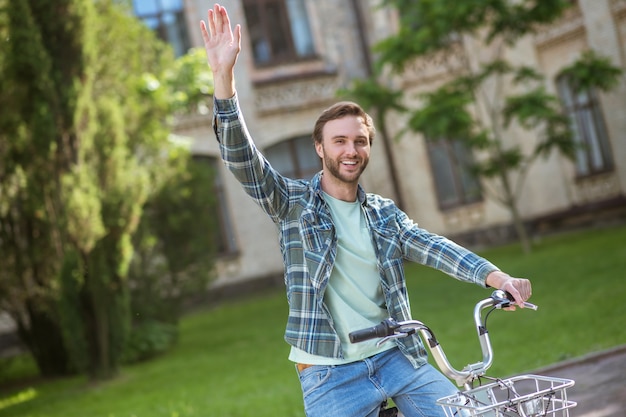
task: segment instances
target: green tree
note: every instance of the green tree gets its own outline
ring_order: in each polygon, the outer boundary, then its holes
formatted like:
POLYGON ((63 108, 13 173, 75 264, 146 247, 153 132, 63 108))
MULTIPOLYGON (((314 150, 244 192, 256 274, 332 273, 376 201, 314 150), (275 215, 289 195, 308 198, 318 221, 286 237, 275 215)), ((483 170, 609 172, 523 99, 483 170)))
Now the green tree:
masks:
MULTIPOLYGON (((574 149, 568 120, 562 113, 557 98, 547 92, 543 76, 532 68, 515 62, 507 57, 508 52, 541 26, 555 21, 572 2, 564 0, 524 0, 513 2, 506 0, 480 0, 469 2, 457 2, 442 0, 419 1, 401 0, 384 0, 383 4, 396 8, 401 18, 398 33, 375 45, 378 56, 375 66, 379 77, 387 69, 400 75, 408 63, 418 59, 432 59, 437 56, 439 62, 448 63, 448 81, 434 90, 422 95, 422 106, 409 110, 409 129, 423 134, 426 140, 444 140, 462 141, 478 158, 470 168, 483 182, 487 196, 506 207, 510 211, 513 224, 525 252, 530 251, 531 246, 518 205, 518 199, 529 169, 537 158, 551 154, 555 150, 568 157, 573 155, 574 149), (532 145, 522 147, 510 137, 513 124, 534 133, 535 141, 532 145), (468 45, 475 50, 483 50, 484 59, 473 56, 467 50, 468 45)), ((619 71, 611 65, 605 72, 594 72, 589 68, 597 68, 602 58, 587 55, 576 63, 576 68, 587 68, 571 75, 586 74, 585 86, 606 90, 606 77, 615 80, 619 71)))
POLYGON ((82 143, 80 158, 66 182, 67 198, 66 209, 77 208, 68 213, 67 229, 76 232, 72 234, 72 249, 78 254, 78 289, 76 311, 82 319, 82 334, 85 338, 87 370, 92 378, 107 378, 115 375, 122 358, 131 326, 130 298, 127 276, 133 253, 132 236, 141 218, 143 206, 149 196, 156 177, 158 154, 170 134, 165 121, 169 110, 165 91, 152 85, 152 79, 145 74, 149 71, 158 75, 172 65, 173 58, 170 51, 148 30, 123 10, 106 1, 96 3, 97 11, 89 26, 98 42, 94 46, 94 59, 87 74, 93 76, 93 84, 83 112, 76 119, 85 121, 85 134, 92 143, 82 143), (95 240, 80 239, 80 232, 97 222, 101 222, 104 233, 95 240), (84 198, 69 199, 81 183, 87 184, 84 198), (88 200, 98 208, 94 210, 85 210, 88 200))
POLYGON ((192 86, 175 96, 172 91, 182 78, 193 78, 182 69, 202 77, 188 65, 175 66, 171 50, 150 31, 112 1, 68 0, 2 0, 0 4, 0 32, 7 47, 0 52, 1 88, 0 104, 4 110, 0 115, 0 249, 3 267, 0 271, 0 306, 16 319, 22 337, 31 351, 43 375, 60 375, 81 370, 96 378, 105 378, 116 374, 131 328, 131 310, 128 274, 134 250, 132 237, 140 222, 145 205, 167 179, 162 175, 171 161, 161 155, 169 146, 169 123, 179 109, 199 104, 209 91, 198 93, 192 86))
MULTIPOLYGON (((60 267, 66 247, 67 236, 61 227, 66 220, 62 206, 61 192, 63 177, 68 174, 76 161, 80 134, 74 122, 80 102, 86 94, 81 85, 81 77, 85 72, 90 58, 81 45, 88 43, 84 22, 91 12, 91 5, 73 1, 23 1, 7 0, 2 3, 2 30, 4 47, 0 61, 2 68, 0 131, 1 135, 0 192, 2 199, 0 214, 0 241, 3 265, 0 282, 3 307, 12 313, 18 324, 20 335, 32 352, 43 375, 68 373, 70 361, 64 348, 58 315, 55 308, 55 277, 60 267)), ((87 228, 85 238, 91 230, 97 238, 98 228, 87 228)))

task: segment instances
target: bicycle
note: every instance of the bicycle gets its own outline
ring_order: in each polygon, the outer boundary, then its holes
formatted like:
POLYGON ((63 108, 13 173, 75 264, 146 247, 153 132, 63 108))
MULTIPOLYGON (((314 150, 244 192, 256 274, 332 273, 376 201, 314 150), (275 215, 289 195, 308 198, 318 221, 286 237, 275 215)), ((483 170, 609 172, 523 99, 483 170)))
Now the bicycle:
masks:
MULTIPOLYGON (((497 289, 490 297, 480 301, 474 307, 474 319, 483 357, 482 361, 467 365, 460 371, 452 367, 432 330, 422 322, 416 320, 398 321, 388 319, 373 327, 352 332, 349 336, 352 343, 377 338, 383 338, 377 343, 380 345, 391 339, 403 338, 418 332, 428 347, 437 365, 443 373, 464 389, 457 393, 440 399, 437 402, 444 410, 448 417, 539 417, 552 416, 569 417, 569 409, 576 406, 576 402, 567 399, 567 389, 575 384, 574 380, 529 374, 515 376, 503 379, 486 376, 486 372, 493 362, 493 352, 486 324, 487 318, 492 311, 513 306, 513 299, 509 294, 497 289), (491 308, 483 320, 482 311, 491 308), (484 380, 489 383, 483 384, 484 380)), ((379 416, 392 417, 399 415, 396 407, 387 408, 383 402, 379 416)), ((525 302, 525 307, 536 310, 537 306, 525 302)))

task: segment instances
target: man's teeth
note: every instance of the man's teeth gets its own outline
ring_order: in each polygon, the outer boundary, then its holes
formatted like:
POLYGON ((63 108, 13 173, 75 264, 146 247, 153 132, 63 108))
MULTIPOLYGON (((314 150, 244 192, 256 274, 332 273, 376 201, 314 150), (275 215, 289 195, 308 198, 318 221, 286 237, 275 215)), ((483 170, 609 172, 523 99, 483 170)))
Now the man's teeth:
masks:
POLYGON ((356 165, 357 162, 355 161, 344 161, 341 163, 348 165, 356 165))

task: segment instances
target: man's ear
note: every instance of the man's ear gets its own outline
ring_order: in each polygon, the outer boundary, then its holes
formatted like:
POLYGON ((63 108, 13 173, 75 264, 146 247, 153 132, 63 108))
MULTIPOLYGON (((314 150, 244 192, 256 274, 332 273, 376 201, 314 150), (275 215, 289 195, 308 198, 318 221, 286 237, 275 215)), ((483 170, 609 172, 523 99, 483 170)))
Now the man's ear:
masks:
POLYGON ((317 142, 316 140, 315 145, 315 150, 319 157, 323 159, 324 155, 323 150, 323 146, 321 142, 317 142))

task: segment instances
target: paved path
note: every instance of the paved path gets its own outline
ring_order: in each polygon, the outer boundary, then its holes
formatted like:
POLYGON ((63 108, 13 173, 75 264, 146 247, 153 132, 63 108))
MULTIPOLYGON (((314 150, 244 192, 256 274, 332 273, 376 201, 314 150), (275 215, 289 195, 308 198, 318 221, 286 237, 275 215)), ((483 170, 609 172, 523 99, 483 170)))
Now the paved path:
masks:
POLYGON ((626 417, 626 344, 611 350, 589 355, 575 360, 565 362, 533 372, 538 374, 566 378, 575 380, 575 385, 568 389, 568 399, 575 401, 579 404, 570 410, 570 417, 626 417))

